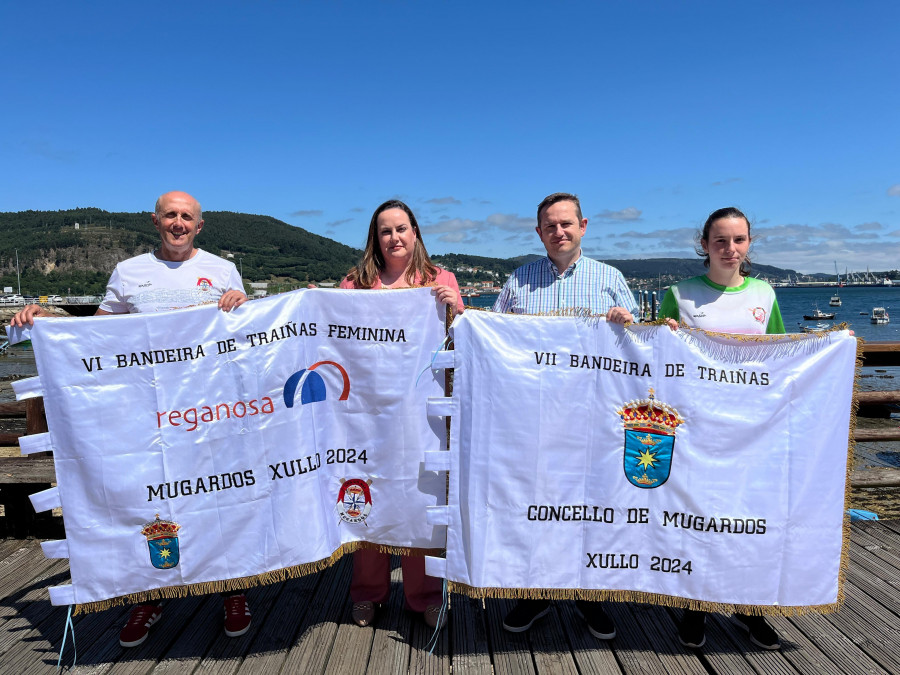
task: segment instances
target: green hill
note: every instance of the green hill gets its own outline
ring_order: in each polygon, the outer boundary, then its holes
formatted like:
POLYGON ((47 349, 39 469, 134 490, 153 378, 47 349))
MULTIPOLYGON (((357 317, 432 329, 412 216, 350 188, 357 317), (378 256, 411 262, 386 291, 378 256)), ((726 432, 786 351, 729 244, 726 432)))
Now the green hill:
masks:
MULTIPOLYGON (((621 260, 604 259, 603 261, 619 269, 626 278, 661 282, 664 286, 689 277, 701 275, 706 272, 702 258, 698 257, 685 259, 675 258, 633 259, 621 260)), ((753 263, 751 269, 751 276, 769 277, 773 280, 784 280, 788 274, 797 277, 797 271, 753 263)))
MULTIPOLYGON (((18 253, 22 293, 102 294, 111 271, 120 260, 154 249, 159 240, 148 213, 113 213, 94 208, 59 211, 0 212, 0 285, 16 287, 16 249, 18 253)), ((234 263, 241 265, 245 281, 281 281, 286 284, 303 285, 310 280, 340 279, 359 259, 360 251, 267 216, 226 212, 204 211, 205 227, 196 240, 197 246, 217 255, 233 255, 234 263)))
MULTIPOLYGON (((27 296, 40 294, 85 295, 101 294, 112 270, 119 261, 155 248, 159 240, 148 213, 114 213, 95 208, 81 208, 59 211, 0 212, 0 286, 17 287, 15 251, 18 251, 22 293, 27 296)), ((196 240, 198 246, 216 255, 231 256, 247 281, 268 281, 273 292, 306 285, 309 281, 339 280, 358 261, 361 251, 268 216, 228 212, 204 211, 205 227, 196 240)), ((693 257, 688 259, 666 258, 635 260, 603 260, 622 271, 635 288, 663 285, 705 272, 701 259, 693 257)), ((461 284, 491 280, 499 286, 516 267, 540 257, 532 254, 506 259, 460 254, 433 255, 434 262, 454 272, 461 284)), ((753 274, 780 280, 797 272, 764 265, 753 265, 753 274)), ((828 274, 811 275, 823 279, 832 277, 828 274)))

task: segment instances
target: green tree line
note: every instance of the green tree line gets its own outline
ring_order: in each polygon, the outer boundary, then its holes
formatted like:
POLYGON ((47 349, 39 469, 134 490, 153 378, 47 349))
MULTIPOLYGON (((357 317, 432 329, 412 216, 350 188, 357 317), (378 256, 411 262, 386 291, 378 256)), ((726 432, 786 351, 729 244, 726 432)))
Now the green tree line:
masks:
MULTIPOLYGON (((159 241, 149 212, 130 213, 108 212, 94 207, 55 211, 0 212, 0 284, 16 288, 16 250, 18 255, 23 294, 101 294, 114 265, 124 259, 155 248, 159 241)), ((228 212, 204 211, 205 227, 196 240, 197 246, 217 255, 231 255, 236 265, 241 266, 245 281, 267 281, 277 277, 303 286, 308 281, 338 280, 358 261, 361 251, 267 216, 228 212)))

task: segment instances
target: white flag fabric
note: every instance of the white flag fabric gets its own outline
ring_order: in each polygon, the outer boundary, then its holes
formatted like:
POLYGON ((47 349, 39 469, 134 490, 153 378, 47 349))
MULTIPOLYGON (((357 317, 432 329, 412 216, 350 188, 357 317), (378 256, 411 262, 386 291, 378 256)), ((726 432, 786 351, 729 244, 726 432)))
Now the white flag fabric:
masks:
POLYGON ((423 453, 441 448, 446 432, 443 421, 426 417, 426 398, 443 395, 443 374, 428 367, 444 338, 444 309, 427 288, 390 292, 308 290, 253 301, 227 314, 210 305, 165 313, 69 319, 39 319, 31 332, 40 380, 19 384, 21 395, 43 394, 50 434, 28 439, 28 450, 53 449, 59 488, 34 496, 35 504, 49 509, 57 500, 63 508, 66 542, 45 545, 46 552, 69 556, 72 585, 50 589, 53 604, 89 604, 95 610, 111 599, 140 599, 244 586, 314 569, 364 541, 398 549, 442 547, 444 534, 425 521, 426 508, 445 503, 445 474, 422 470, 423 453))
POLYGON ((478 596, 513 597, 570 597, 628 599, 699 608, 781 613, 834 609, 840 595, 848 447, 857 346, 846 330, 814 336, 727 336, 661 326, 618 326, 597 318, 522 316, 467 312, 450 328, 455 343, 448 507, 443 520, 448 526, 446 559, 426 558, 428 574, 446 576, 454 590, 478 596))

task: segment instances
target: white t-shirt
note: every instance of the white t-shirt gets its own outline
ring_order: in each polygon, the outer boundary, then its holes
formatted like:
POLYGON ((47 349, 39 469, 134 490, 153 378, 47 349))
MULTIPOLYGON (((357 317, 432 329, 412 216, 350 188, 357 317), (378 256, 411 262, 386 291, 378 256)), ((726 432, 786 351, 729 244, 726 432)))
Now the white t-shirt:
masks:
POLYGON ((193 257, 184 262, 172 262, 161 260, 152 252, 133 257, 118 264, 111 276, 100 309, 115 314, 156 312, 215 302, 228 290, 244 290, 240 276, 234 264, 199 249, 193 257))
POLYGON ((704 275, 683 280, 670 287, 661 304, 659 314, 660 318, 671 318, 703 330, 743 334, 781 334, 785 331, 775 293, 769 284, 751 277, 745 277, 740 286, 727 287, 716 284, 704 275))

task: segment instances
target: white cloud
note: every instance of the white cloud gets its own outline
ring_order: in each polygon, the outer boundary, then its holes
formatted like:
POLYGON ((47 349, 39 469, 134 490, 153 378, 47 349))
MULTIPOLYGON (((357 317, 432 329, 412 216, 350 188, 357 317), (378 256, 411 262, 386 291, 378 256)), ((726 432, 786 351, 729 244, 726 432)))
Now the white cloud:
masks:
POLYGON ((441 220, 437 223, 420 226, 427 244, 429 235, 438 235, 437 239, 441 242, 451 244, 478 245, 486 242, 483 232, 486 226, 482 221, 476 221, 468 219, 453 218, 441 220))
POLYGON ((438 240, 447 243, 466 243, 466 236, 465 232, 459 231, 454 232, 449 232, 438 237, 438 240))
POLYGON ((888 188, 887 193, 888 196, 900 196, 900 183, 892 185, 888 188))
POLYGON ((632 222, 641 220, 642 211, 632 206, 618 211, 605 210, 595 215, 594 218, 605 222, 632 222))
POLYGON ((681 251, 680 255, 693 255, 697 230, 693 228, 686 227, 667 230, 658 230, 647 232, 630 231, 618 234, 606 235, 608 237, 638 242, 644 247, 653 251, 652 256, 648 253, 647 257, 660 257, 656 250, 663 246, 681 251))
POLYGON ((881 233, 883 227, 877 223, 864 223, 851 229, 836 223, 824 223, 818 226, 791 224, 753 229, 754 241, 751 252, 755 262, 793 269, 803 272, 826 272, 832 269, 836 260, 839 267, 854 270, 863 270, 867 267, 874 270, 891 269, 896 266, 896 256, 892 245, 888 245, 881 233))
POLYGON ((453 232, 465 232, 474 231, 485 226, 482 221, 475 221, 468 219, 453 218, 440 221, 434 224, 422 225, 421 230, 427 234, 443 234, 453 232))
POLYGON ((353 222, 353 219, 348 218, 346 219, 341 219, 333 221, 328 222, 324 225, 330 229, 334 228, 347 223, 353 222))
POLYGON ((296 217, 317 217, 323 214, 322 210, 311 209, 309 210, 298 210, 291 213, 290 215, 296 217))
POLYGON ((536 226, 535 220, 531 218, 520 217, 516 214, 501 214, 493 214, 487 217, 486 222, 490 225, 495 226, 508 231, 533 231, 536 226))
POLYGON ((742 179, 738 177, 733 177, 720 181, 716 181, 711 184, 713 186, 720 186, 730 184, 741 181, 742 179))
MULTIPOLYGON (((842 271, 846 267, 852 270, 886 270, 897 268, 897 240, 900 236, 900 228, 889 231, 879 223, 865 223, 849 228, 839 223, 824 223, 817 225, 788 223, 765 227, 753 226, 752 233, 751 259, 757 264, 770 265, 805 272, 833 272, 835 260, 842 271)), ((620 258, 694 258, 696 229, 690 226, 668 230, 607 232, 597 235, 598 230, 588 232, 583 242, 586 254, 599 259, 620 258)))
POLYGON ((451 196, 446 197, 426 199, 424 203, 428 204, 441 205, 456 205, 461 204, 461 201, 451 196))
MULTIPOLYGON (((801 272, 832 272, 836 260, 840 269, 865 270, 867 266, 873 271, 897 268, 897 241, 900 237, 900 229, 888 227, 881 223, 865 222, 849 227, 835 221, 818 224, 788 223, 762 226, 758 223, 752 227, 753 243, 750 255, 756 264, 776 266, 801 272)), ((543 248, 534 232, 534 219, 513 213, 495 213, 483 219, 441 218, 435 216, 422 230, 427 243, 434 242, 446 250, 507 257, 527 253, 541 253, 543 248)), ((598 259, 671 258, 696 259, 696 245, 697 228, 690 226, 644 231, 633 228, 590 227, 583 241, 585 254, 598 259)))
POLYGON ((856 225, 854 229, 861 231, 865 231, 869 232, 876 231, 880 231, 884 229, 880 223, 876 222, 869 222, 856 225))
POLYGON ((480 247, 483 251, 485 246, 496 241, 501 233, 510 233, 506 241, 520 245, 529 240, 534 231, 533 219, 520 217, 516 214, 493 214, 482 220, 442 217, 435 222, 421 225, 421 229, 426 239, 430 236, 437 235, 440 242, 480 247))

